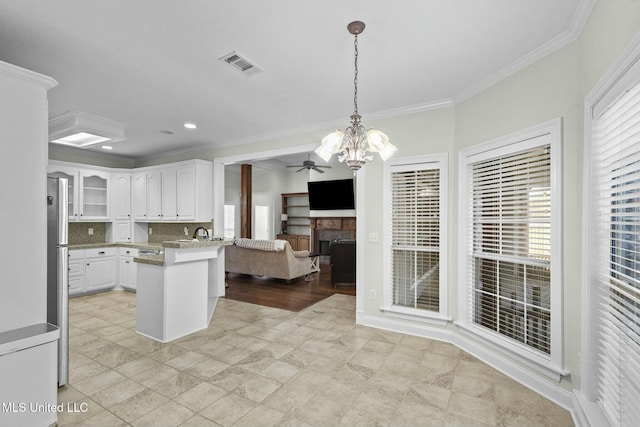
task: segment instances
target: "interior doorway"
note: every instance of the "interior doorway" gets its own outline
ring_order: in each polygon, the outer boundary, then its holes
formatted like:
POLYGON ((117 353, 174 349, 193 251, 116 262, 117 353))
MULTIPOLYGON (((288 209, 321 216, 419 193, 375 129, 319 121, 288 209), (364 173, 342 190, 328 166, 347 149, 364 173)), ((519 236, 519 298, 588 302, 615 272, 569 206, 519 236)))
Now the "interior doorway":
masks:
POLYGON ((272 213, 273 209, 272 204, 272 194, 267 192, 253 193, 253 216, 254 220, 253 229, 253 238, 259 240, 271 240, 276 237, 273 233, 272 218, 272 213))

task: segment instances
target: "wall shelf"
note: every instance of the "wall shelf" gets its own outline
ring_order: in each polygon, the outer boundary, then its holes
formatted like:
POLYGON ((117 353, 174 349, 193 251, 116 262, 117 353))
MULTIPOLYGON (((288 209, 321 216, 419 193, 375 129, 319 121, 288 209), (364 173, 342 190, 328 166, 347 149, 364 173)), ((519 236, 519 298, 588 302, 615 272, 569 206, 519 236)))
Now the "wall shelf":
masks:
POLYGON ((281 221, 281 233, 277 235, 277 239, 288 240, 293 250, 309 250, 310 246, 310 236, 311 232, 310 225, 309 210, 308 193, 282 193, 282 214, 287 214, 287 219, 281 221))

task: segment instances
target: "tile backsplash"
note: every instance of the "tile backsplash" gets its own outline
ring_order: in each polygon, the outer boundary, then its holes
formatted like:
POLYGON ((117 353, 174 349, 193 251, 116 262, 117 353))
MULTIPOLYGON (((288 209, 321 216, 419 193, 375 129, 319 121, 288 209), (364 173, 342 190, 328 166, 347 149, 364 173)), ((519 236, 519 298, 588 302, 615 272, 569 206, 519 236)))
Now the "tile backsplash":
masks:
MULTIPOLYGON (((212 222, 199 222, 197 223, 150 223, 146 224, 147 230, 151 229, 152 233, 148 235, 148 241, 152 243, 159 243, 163 241, 191 238, 197 227, 201 226, 208 229, 212 229, 212 222), (185 235, 185 227, 187 230, 187 235, 185 235)), ((108 242, 107 234, 111 227, 110 223, 98 222, 69 222, 69 244, 74 245, 95 244, 108 242), (91 229, 93 234, 88 234, 91 229)))
POLYGON ((212 222, 204 222, 200 223, 148 223, 148 229, 152 230, 148 237, 150 243, 158 243, 164 241, 191 238, 197 227, 201 226, 207 229, 212 229, 212 222), (187 234, 185 236, 185 226, 187 230, 187 234))
POLYGON ((102 222, 69 222, 68 235, 69 244, 73 245, 102 243, 106 242, 106 223, 102 222), (93 235, 88 234, 91 228, 93 232, 93 235))

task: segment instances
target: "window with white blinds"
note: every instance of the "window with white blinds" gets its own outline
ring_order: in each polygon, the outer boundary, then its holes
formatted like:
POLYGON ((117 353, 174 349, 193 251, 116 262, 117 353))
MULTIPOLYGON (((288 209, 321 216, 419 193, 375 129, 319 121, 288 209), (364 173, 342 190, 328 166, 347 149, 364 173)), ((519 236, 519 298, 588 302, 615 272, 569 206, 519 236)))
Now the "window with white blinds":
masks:
POLYGON ((636 71, 636 84, 622 90, 622 95, 605 107, 600 115, 593 120, 591 140, 591 233, 595 233, 590 250, 592 263, 590 273, 592 298, 596 299, 597 312, 591 327, 597 332, 592 335, 596 340, 597 389, 597 401, 609 422, 614 426, 640 426, 640 311, 640 81, 640 72, 636 71))
POLYGON ((550 332, 551 314, 550 310, 551 196, 550 178, 551 166, 549 144, 472 163, 472 264, 470 281, 472 285, 471 304, 472 318, 474 323, 545 354, 550 354, 550 332))
POLYGON ((388 190, 387 218, 390 224, 389 259, 389 277, 384 304, 388 310, 420 315, 420 311, 442 314, 443 296, 441 278, 443 270, 442 231, 442 216, 444 212, 443 199, 443 172, 442 163, 444 158, 438 156, 439 161, 412 162, 405 159, 390 165, 387 170, 388 190))
POLYGON ((460 233, 459 240, 459 325, 464 333, 473 334, 475 338, 519 362, 558 380, 567 373, 563 367, 562 299, 562 160, 561 119, 555 119, 497 139, 461 150, 459 158, 460 199, 458 204, 460 233))

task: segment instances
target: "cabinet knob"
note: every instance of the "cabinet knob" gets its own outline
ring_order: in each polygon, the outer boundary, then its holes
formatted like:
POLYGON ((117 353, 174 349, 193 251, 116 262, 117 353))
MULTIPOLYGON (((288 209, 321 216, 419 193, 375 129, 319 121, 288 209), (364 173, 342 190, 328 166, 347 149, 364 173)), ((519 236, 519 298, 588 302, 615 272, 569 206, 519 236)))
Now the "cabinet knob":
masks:
POLYGON ((99 255, 103 255, 106 253, 103 251, 98 252, 99 255))

